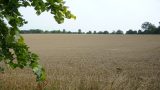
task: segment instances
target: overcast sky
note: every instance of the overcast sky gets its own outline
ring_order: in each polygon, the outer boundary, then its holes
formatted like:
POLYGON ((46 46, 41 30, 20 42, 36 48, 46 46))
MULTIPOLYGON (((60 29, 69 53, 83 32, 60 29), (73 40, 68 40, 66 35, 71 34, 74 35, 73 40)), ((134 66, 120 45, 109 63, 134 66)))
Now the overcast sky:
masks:
POLYGON ((141 29, 141 24, 146 21, 148 21, 156 25, 156 26, 160 25, 158 23, 160 20, 160 0, 64 0, 66 1, 66 5, 69 6, 69 10, 78 17, 77 18, 76 20, 67 20, 67 18, 63 24, 57 24, 53 18, 53 16, 46 12, 42 14, 39 16, 36 15, 34 9, 29 7, 27 8, 21 8, 20 10, 24 16, 24 17, 28 22, 28 24, 23 26, 21 29, 40 29, 47 30, 64 29, 72 31, 78 31, 76 30, 80 29, 83 31, 90 31, 88 30, 94 31, 94 30, 98 31, 102 31, 107 30, 111 32, 111 31, 120 29, 124 31, 131 29, 136 30, 141 29))

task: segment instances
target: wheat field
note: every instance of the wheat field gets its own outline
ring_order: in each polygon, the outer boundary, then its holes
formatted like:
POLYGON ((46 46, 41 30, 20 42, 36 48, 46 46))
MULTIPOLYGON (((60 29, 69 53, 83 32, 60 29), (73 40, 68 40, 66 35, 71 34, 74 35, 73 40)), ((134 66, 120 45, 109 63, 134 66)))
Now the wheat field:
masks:
MULTIPOLYGON (((40 61, 41 65, 45 68, 47 75, 46 86, 45 84, 44 90, 160 90, 160 35, 83 35, 51 34, 26 34, 22 36, 24 36, 26 43, 30 46, 30 50, 36 53, 40 56, 40 61)), ((0 66, 1 65, 5 67, 5 72, 0 74, 0 90, 37 90, 37 84, 34 76, 30 68, 26 68, 22 70, 18 69, 12 70, 12 69, 0 62, 0 66)))

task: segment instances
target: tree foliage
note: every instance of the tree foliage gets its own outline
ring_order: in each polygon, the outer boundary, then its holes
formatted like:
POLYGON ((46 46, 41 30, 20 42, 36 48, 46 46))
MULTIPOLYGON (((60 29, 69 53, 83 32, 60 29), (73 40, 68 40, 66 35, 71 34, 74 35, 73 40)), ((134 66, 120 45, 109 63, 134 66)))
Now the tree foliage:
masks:
POLYGON ((19 8, 22 7, 34 7, 35 10, 37 15, 39 15, 44 12, 46 11, 51 13, 56 21, 60 24, 61 23, 63 23, 65 18, 71 19, 71 18, 75 19, 76 17, 68 10, 67 6, 63 5, 66 3, 62 0, 0 0, 0 61, 3 61, 11 67, 13 68, 17 68, 17 67, 21 68, 28 67, 32 68, 33 71, 36 76, 37 81, 41 81, 45 80, 45 73, 44 69, 40 66, 38 62, 39 58, 36 54, 29 51, 29 47, 25 44, 23 37, 19 34, 20 32, 19 27, 20 27, 27 23, 20 12, 19 13, 19 8))
POLYGON ((127 31, 126 30, 126 34, 160 34, 160 22, 158 27, 157 27, 153 24, 149 22, 144 22, 144 24, 143 22, 141 26, 142 30, 137 30, 139 31, 133 30, 131 30, 131 29, 127 31))
POLYGON ((154 34, 156 31, 156 26, 153 24, 149 22, 144 22, 141 27, 142 27, 143 31, 144 29, 144 34, 154 34))
POLYGON ((123 34, 123 31, 121 30, 117 30, 116 34, 123 34))
POLYGON ((127 31, 126 30, 126 34, 137 34, 137 33, 136 29, 135 31, 131 29, 127 31))

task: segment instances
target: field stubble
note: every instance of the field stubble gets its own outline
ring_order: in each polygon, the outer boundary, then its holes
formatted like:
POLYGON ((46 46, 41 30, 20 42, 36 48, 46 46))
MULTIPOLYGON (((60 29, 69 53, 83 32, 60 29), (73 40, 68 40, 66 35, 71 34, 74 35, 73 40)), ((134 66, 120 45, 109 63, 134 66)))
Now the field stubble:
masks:
MULTIPOLYGON (((28 34, 23 36, 25 37, 26 43, 30 46, 30 50, 36 53, 40 56, 40 63, 45 67, 47 75, 47 86, 44 88, 47 90, 160 90, 160 36, 156 35, 61 35, 39 34, 33 35, 28 34)), ((6 66, 5 74, 0 74, 0 90, 35 90, 36 86, 35 77, 30 69, 21 70, 19 69, 12 70, 6 66)))

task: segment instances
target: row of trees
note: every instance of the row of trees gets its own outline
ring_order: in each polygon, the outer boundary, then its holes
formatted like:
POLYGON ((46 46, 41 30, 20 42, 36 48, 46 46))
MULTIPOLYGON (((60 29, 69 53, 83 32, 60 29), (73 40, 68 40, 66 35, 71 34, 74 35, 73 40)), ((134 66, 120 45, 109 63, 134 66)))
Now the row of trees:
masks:
POLYGON ((76 32, 66 31, 64 28, 61 32, 61 30, 52 30, 50 31, 46 30, 44 31, 40 29, 32 29, 28 30, 21 30, 20 33, 25 34, 78 34, 78 32, 76 32))
POLYGON ((126 31, 126 34, 160 34, 160 23, 159 21, 159 26, 157 27, 153 24, 149 22, 144 22, 141 27, 142 29, 143 30, 138 30, 138 31, 130 29, 131 30, 126 31))
POLYGON ((141 30, 137 30, 139 31, 130 29, 127 31, 125 32, 127 33, 125 33, 121 30, 113 31, 110 33, 106 30, 104 31, 98 31, 100 32, 94 31, 82 32, 82 30, 80 29, 76 32, 66 31, 65 29, 61 30, 57 30, 47 31, 47 30, 45 31, 38 29, 22 30, 21 29, 21 33, 24 34, 32 34, 30 33, 36 34, 160 34, 160 25, 157 27, 153 24, 149 22, 144 22, 141 27, 143 29, 141 30))
POLYGON ((112 31, 114 32, 110 33, 107 31, 98 31, 100 32, 95 31, 91 32, 93 31, 83 32, 82 31, 80 28, 77 32, 66 31, 65 29, 61 30, 55 30, 47 31, 49 30, 44 31, 40 29, 31 29, 29 30, 21 30, 20 33, 23 34, 124 34, 122 30, 112 31))

